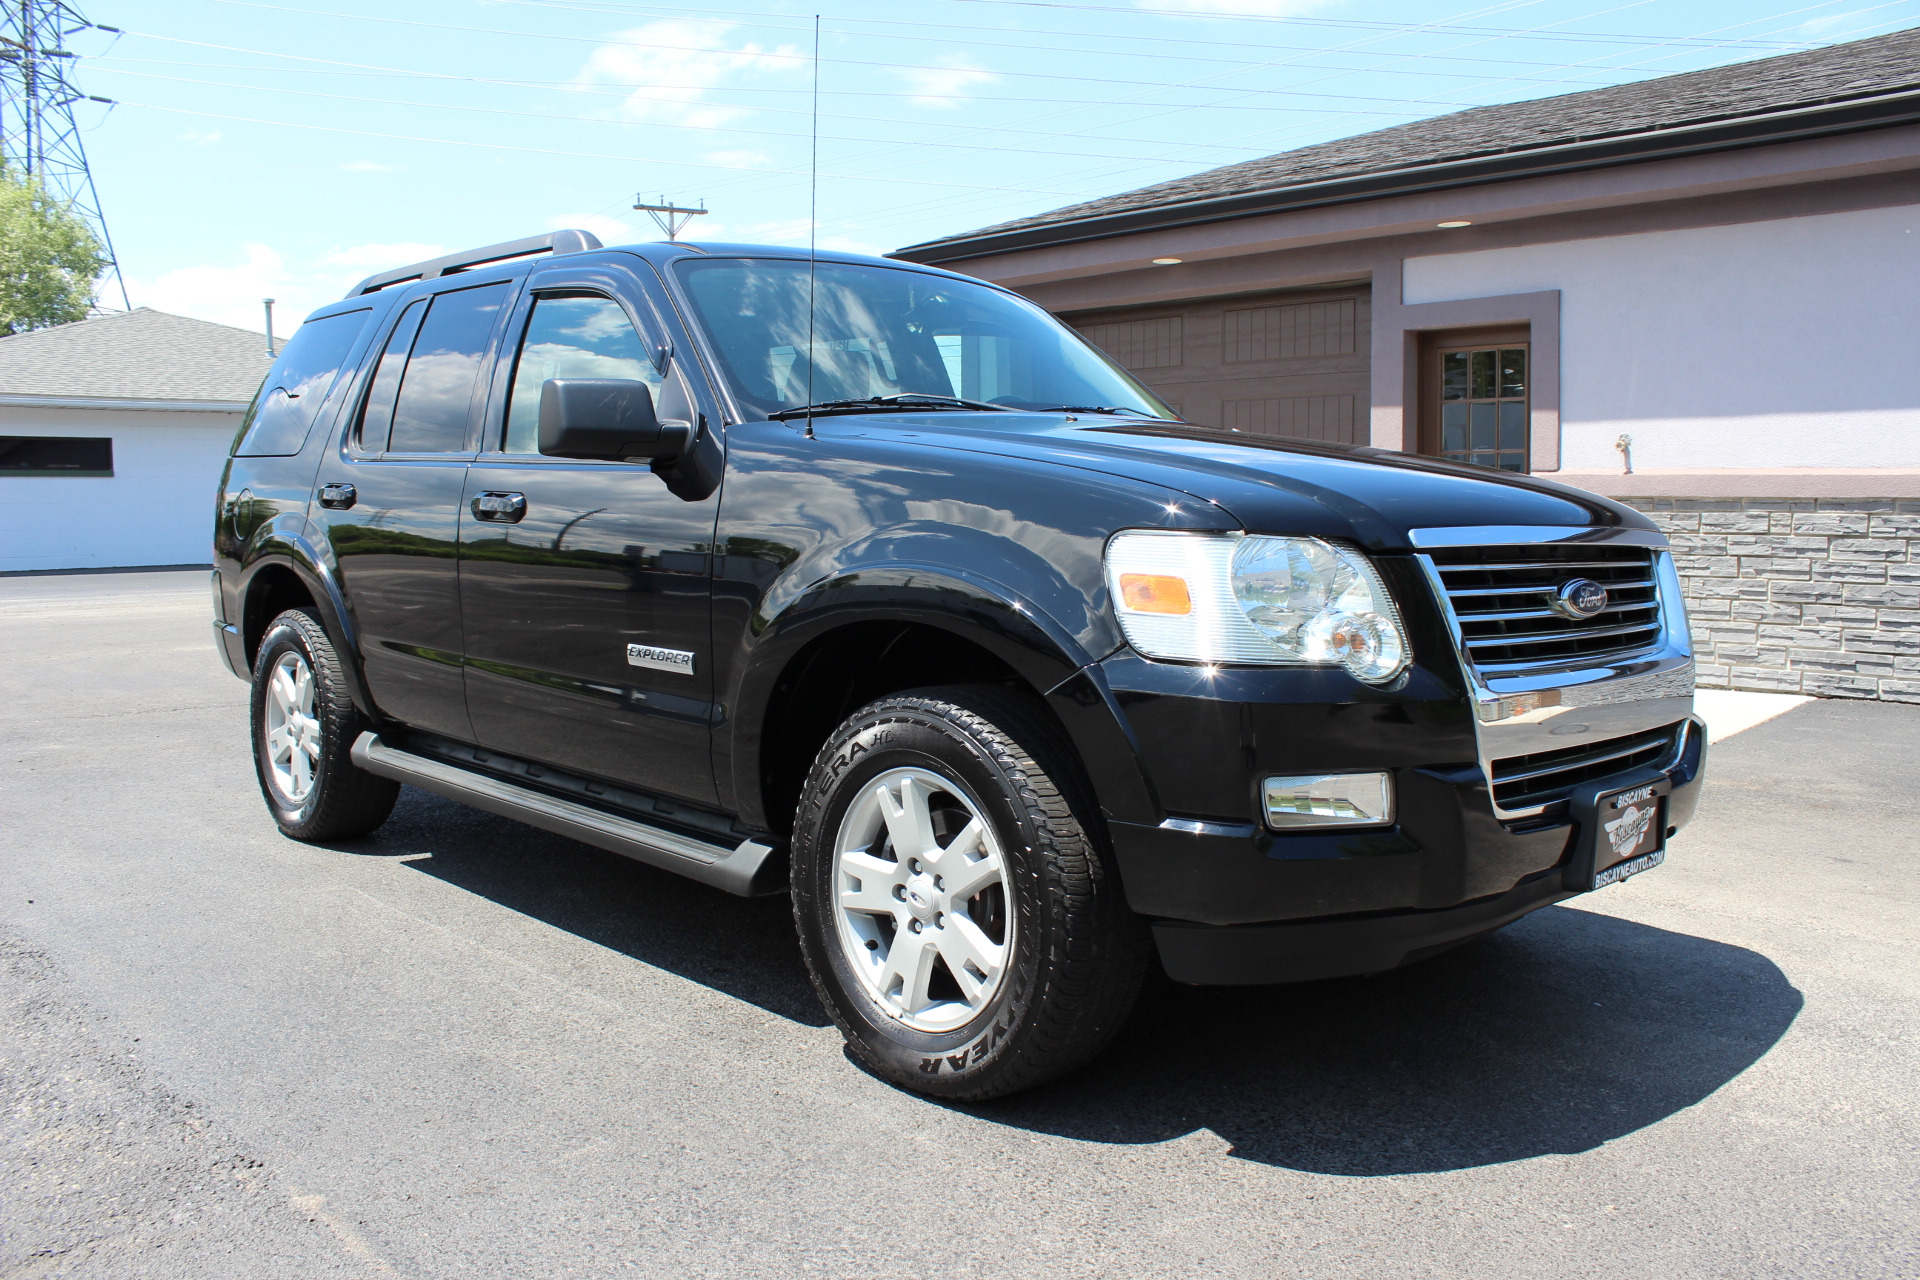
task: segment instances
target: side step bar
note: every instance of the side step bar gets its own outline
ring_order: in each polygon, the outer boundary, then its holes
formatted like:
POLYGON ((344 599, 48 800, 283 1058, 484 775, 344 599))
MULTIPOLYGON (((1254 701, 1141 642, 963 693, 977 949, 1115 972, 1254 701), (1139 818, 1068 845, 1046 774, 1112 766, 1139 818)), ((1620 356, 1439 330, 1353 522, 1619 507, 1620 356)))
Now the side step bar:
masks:
POLYGON ((650 864, 743 897, 778 893, 785 888, 784 864, 771 846, 748 839, 733 849, 602 811, 391 746, 371 732, 363 732, 351 749, 351 760, 364 770, 650 864))

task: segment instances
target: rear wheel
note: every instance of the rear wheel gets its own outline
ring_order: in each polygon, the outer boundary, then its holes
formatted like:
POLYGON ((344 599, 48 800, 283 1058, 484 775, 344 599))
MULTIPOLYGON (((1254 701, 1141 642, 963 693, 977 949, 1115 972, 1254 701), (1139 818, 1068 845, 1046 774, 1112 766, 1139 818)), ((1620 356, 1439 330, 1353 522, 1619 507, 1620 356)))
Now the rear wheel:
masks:
POLYGON ((254 663, 251 720, 256 769, 264 798, 277 824, 289 837, 309 841, 348 838, 366 834, 383 823, 397 800, 398 784, 355 767, 349 755, 353 741, 367 725, 347 693, 341 662, 320 621, 305 609, 293 609, 276 616, 263 638, 254 663))
POLYGON ((1075 808, 1087 813, 1075 761, 1034 705, 996 689, 963 687, 917 691, 868 704, 841 726, 816 759, 795 819, 793 888, 797 927, 816 988, 858 1058, 875 1072, 908 1088, 942 1097, 980 1099, 1010 1093, 1070 1071, 1099 1051, 1123 1022, 1136 997, 1149 953, 1145 930, 1120 899, 1119 887, 1075 808))

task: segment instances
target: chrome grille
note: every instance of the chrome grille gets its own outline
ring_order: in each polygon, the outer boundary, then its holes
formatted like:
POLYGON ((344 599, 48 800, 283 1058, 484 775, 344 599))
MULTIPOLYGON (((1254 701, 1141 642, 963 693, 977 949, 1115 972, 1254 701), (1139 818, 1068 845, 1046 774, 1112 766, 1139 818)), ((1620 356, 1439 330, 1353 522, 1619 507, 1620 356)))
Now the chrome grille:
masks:
POLYGON ((1647 732, 1556 750, 1492 761, 1492 793, 1499 808, 1510 813, 1564 802, 1577 785, 1642 766, 1662 762, 1673 754, 1678 734, 1684 729, 1685 721, 1647 732))
POLYGON ((1435 548, 1429 553, 1460 629, 1466 657, 1482 671, 1552 666, 1628 653, 1651 646, 1660 638, 1661 624, 1653 551, 1645 547, 1616 544, 1550 544, 1435 548), (1550 607, 1560 586, 1576 578, 1590 579, 1607 589, 1607 607, 1590 619, 1569 618, 1550 607))

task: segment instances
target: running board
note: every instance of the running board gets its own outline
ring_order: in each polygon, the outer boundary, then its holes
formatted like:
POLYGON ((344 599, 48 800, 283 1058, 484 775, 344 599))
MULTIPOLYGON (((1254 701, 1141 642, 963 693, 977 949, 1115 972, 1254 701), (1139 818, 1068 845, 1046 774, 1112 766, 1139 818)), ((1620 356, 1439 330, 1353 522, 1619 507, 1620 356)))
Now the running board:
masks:
POLYGON ((353 762, 365 771, 608 850, 743 897, 777 893, 785 888, 784 866, 772 846, 749 839, 731 848, 602 811, 391 746, 371 732, 363 732, 350 750, 353 762))

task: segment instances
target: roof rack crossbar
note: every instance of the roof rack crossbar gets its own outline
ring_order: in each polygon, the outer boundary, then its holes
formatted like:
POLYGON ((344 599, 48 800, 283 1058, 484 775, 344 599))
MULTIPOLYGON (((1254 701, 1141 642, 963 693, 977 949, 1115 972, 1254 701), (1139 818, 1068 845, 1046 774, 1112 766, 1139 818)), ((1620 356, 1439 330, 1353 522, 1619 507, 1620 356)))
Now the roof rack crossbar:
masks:
POLYGON ((374 274, 356 284, 345 297, 350 299, 380 290, 394 284, 429 279, 494 262, 549 251, 555 256, 599 249, 603 244, 592 232, 578 229, 563 229, 544 234, 459 252, 374 274))

